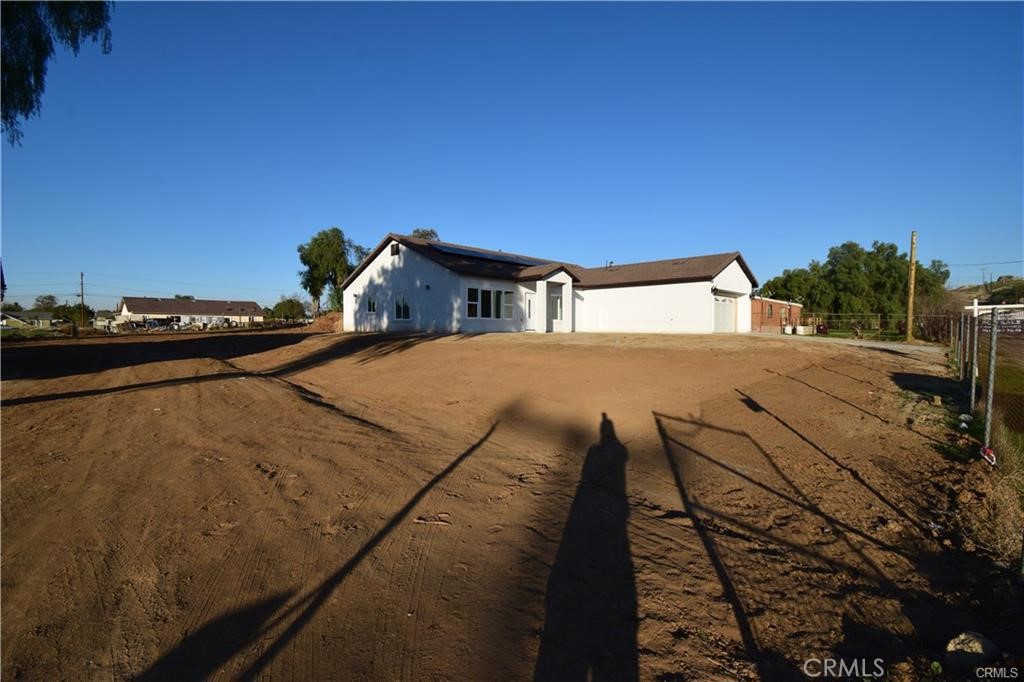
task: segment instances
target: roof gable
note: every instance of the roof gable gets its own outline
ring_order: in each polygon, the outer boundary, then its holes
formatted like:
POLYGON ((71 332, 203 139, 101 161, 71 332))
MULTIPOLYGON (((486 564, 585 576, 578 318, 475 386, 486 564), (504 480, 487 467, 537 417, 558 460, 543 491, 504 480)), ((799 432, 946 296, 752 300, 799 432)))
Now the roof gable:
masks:
POLYGON ((734 252, 611 266, 599 268, 585 268, 574 264, 522 255, 412 237, 389 233, 345 280, 342 286, 346 288, 393 241, 456 273, 486 278, 530 281, 542 279, 562 268, 580 289, 713 280, 735 260, 754 285, 758 282, 738 251, 734 252))
POLYGON ((738 251, 719 254, 663 260, 585 269, 581 274, 580 288, 598 288, 703 281, 711 281, 735 260, 755 287, 758 282, 738 251))

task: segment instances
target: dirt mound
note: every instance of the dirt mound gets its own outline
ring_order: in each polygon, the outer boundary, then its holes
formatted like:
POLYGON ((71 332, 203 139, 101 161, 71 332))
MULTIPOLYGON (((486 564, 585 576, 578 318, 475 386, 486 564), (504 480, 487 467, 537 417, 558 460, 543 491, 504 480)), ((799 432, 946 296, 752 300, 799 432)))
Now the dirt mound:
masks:
POLYGON ((330 312, 316 318, 312 323, 303 328, 305 331, 316 332, 343 332, 343 322, 341 313, 337 312, 330 312))

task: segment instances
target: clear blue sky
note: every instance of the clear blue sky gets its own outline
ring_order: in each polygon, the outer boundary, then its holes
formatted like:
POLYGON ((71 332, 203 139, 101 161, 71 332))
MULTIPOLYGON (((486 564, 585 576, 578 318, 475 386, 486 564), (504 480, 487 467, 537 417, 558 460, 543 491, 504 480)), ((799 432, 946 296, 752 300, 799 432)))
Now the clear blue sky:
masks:
MULTIPOLYGON (((30 303, 37 293, 70 299, 84 270, 89 303, 107 308, 122 294, 253 298, 265 305, 298 290, 296 245, 333 224, 356 241, 373 247, 386 232, 433 226, 445 240, 594 265, 741 250, 761 280, 825 255, 828 247, 846 241, 893 241, 906 251, 911 229, 919 230, 919 259, 964 263, 1024 260, 1022 149, 1022 4, 991 4, 531 4, 159 4, 121 2, 114 7, 112 54, 87 44, 76 59, 63 51, 50 66, 41 116, 25 122, 23 146, 2 148, 2 256, 11 299, 30 303)), ((980 280, 982 267, 954 267, 954 283, 980 280)), ((1021 274, 1021 264, 991 266, 987 272, 1021 274)))

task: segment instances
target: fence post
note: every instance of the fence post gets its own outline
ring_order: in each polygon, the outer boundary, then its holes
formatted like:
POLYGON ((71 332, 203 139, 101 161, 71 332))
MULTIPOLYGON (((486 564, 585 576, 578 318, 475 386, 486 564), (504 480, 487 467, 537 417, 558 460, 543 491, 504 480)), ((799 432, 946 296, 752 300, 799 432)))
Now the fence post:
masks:
POLYGON ((976 411, 976 392, 978 373, 978 352, 980 325, 980 319, 975 310, 973 318, 972 351, 970 377, 971 384, 970 397, 970 414, 974 415, 976 411))
POLYGON ((998 320, 998 308, 993 307, 991 311, 991 328, 989 350, 988 381, 986 403, 985 420, 984 447, 987 449, 991 448, 991 428, 993 416, 992 414, 996 368, 996 355, 998 320))
POLYGON ((965 324, 965 317, 963 313, 961 313, 958 338, 958 349, 957 349, 959 380, 962 382, 964 378, 964 348, 965 342, 964 338, 965 324))

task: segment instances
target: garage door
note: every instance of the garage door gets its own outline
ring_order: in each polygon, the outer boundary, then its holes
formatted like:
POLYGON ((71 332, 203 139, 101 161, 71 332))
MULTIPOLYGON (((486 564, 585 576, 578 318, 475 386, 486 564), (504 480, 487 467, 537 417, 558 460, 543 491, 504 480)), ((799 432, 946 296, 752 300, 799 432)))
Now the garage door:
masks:
POLYGON ((736 299, 733 297, 715 295, 714 298, 714 333, 736 332, 736 299))

